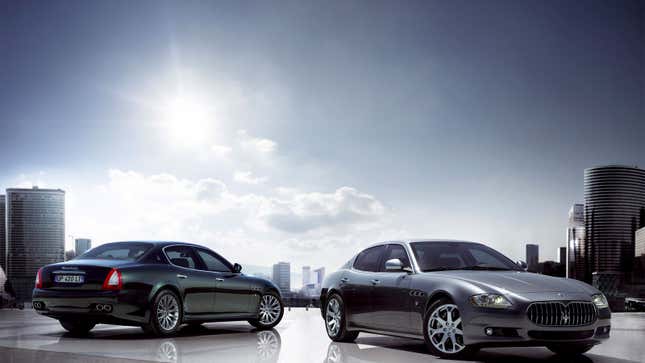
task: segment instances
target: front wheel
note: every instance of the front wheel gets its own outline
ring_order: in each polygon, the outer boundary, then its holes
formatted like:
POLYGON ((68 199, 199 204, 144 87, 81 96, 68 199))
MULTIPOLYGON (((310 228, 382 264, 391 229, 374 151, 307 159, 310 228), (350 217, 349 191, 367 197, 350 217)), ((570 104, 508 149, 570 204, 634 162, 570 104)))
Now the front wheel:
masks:
POLYGON ((77 335, 86 335, 96 324, 91 322, 72 320, 67 320, 61 319, 59 321, 62 327, 72 334, 77 335))
POLYGON ((344 304, 340 295, 334 293, 329 298, 326 304, 325 311, 325 322, 327 334, 333 341, 340 342, 351 342, 355 340, 360 333, 357 331, 348 331, 346 327, 346 317, 344 304))
POLYGON ((257 319, 247 320, 251 325, 260 330, 266 330, 271 329, 277 325, 282 319, 284 312, 284 307, 282 302, 278 295, 274 292, 270 292, 265 294, 260 298, 260 302, 258 308, 258 315, 257 319))
POLYGON ((553 352, 559 355, 568 356, 573 356, 583 354, 593 348, 594 344, 577 344, 562 344, 548 345, 547 348, 553 352))
POLYGON ((431 354, 444 358, 464 357, 476 351, 476 349, 467 346, 464 342, 463 324, 458 307, 453 302, 446 298, 441 298, 431 303, 424 317, 424 339, 427 347, 431 354))

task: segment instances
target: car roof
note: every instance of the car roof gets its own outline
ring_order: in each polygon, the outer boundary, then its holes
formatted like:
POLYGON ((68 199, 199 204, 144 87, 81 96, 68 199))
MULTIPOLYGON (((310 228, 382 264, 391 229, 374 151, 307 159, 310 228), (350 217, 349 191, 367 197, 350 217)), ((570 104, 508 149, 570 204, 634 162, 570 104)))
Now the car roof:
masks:
POLYGON ((128 240, 126 241, 116 241, 108 242, 105 244, 112 243, 147 243, 152 244, 159 247, 164 247, 170 245, 183 245, 199 247, 204 247, 193 243, 178 241, 151 240, 128 240))
POLYGON ((464 240, 448 239, 443 239, 421 238, 415 238, 413 239, 405 239, 385 241, 375 243, 367 247, 367 248, 376 246, 389 244, 396 243, 400 243, 407 244, 417 242, 455 242, 462 243, 481 244, 480 242, 476 242, 464 240))

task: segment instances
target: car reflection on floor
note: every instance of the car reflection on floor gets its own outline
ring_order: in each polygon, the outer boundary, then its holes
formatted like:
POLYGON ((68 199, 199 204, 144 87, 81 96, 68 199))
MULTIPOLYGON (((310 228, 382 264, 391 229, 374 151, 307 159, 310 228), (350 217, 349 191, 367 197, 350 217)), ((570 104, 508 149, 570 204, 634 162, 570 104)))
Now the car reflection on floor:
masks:
POLYGON ((71 352, 82 354, 157 361, 170 363, 193 362, 207 362, 222 361, 274 363, 278 361, 281 347, 281 338, 278 330, 256 331, 225 330, 200 326, 183 328, 176 337, 163 339, 156 338, 138 333, 132 333, 132 328, 100 330, 83 338, 78 338, 65 334, 61 335, 56 343, 43 345, 39 347, 44 350, 71 352))
POLYGON ((341 343, 331 342, 328 346, 327 353, 324 363, 359 363, 392 362, 420 363, 439 362, 474 362, 497 363, 536 363, 540 362, 559 363, 637 363, 633 361, 598 355, 591 353, 574 357, 563 357, 553 354, 546 349, 537 347, 529 348, 509 348, 487 349, 480 351, 470 358, 457 361, 441 359, 425 353, 423 343, 417 344, 378 346, 381 339, 374 339, 374 343, 367 339, 359 339, 357 343, 341 343), (527 349, 530 354, 527 358, 527 349))

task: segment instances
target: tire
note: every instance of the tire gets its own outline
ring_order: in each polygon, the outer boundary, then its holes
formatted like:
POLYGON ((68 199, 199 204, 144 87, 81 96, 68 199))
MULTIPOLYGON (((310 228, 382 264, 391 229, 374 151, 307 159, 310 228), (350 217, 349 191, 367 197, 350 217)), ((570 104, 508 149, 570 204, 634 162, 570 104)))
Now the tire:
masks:
POLYGON ((69 320, 65 320, 61 319, 59 321, 62 327, 70 333, 74 335, 83 336, 87 335, 91 329, 93 329, 96 324, 91 322, 82 321, 74 320, 75 321, 69 320))
POLYGON ((468 357, 477 351, 476 348, 465 345, 463 341, 463 328, 458 307, 449 298, 443 297, 432 302, 429 306, 424 316, 423 327, 424 340, 429 351, 433 355, 443 358, 448 358, 450 359, 468 357), (443 329, 448 329, 445 334, 443 329))
POLYGON ((563 344, 547 345, 547 348, 556 354, 564 356, 574 356, 583 354, 587 352, 593 348, 594 344, 584 343, 574 343, 570 344, 563 344))
POLYGON ((279 324, 284 314, 284 305, 279 295, 274 292, 267 292, 261 296, 258 306, 258 318, 248 320, 248 322, 258 330, 268 330, 273 328, 279 324))
POLYGON ((353 342, 358 337, 359 333, 358 331, 348 331, 347 329, 345 309, 342 297, 338 294, 332 293, 327 300, 325 307, 325 325, 327 334, 332 341, 339 342, 353 342))
POLYGON ((178 330, 182 323, 183 315, 182 301, 177 294, 170 290, 164 289, 159 292, 155 297, 151 306, 149 323, 141 327, 145 332, 157 336, 173 336, 178 330))

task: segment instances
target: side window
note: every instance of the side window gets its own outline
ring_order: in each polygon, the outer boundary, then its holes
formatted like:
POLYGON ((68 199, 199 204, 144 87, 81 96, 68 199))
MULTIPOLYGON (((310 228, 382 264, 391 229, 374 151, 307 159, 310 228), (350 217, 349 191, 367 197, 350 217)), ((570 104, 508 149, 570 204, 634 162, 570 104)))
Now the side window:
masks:
POLYGON ((196 269, 198 265, 196 257, 193 252, 192 248, 185 246, 173 246, 165 248, 165 252, 168 258, 172 264, 178 266, 188 268, 196 269))
POLYGON ((154 252, 149 254, 146 258, 145 262, 151 264, 163 264, 167 263, 164 257, 162 256, 160 251, 156 251, 154 252))
POLYGON ((367 249, 361 252, 357 257, 354 263, 354 268, 358 270, 365 271, 370 271, 374 272, 378 270, 378 264, 381 256, 386 246, 376 246, 367 249))
POLYGON ((385 261, 392 259, 400 259, 404 267, 410 267, 410 261, 408 255, 403 246, 397 244, 388 245, 388 248, 384 258, 381 261, 380 267, 379 271, 386 272, 385 265, 385 261))
POLYGON ((197 249, 197 253, 204 263, 208 271, 223 272, 230 272, 231 270, 228 264, 219 257, 215 255, 208 251, 200 249, 197 249))

